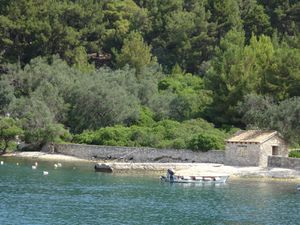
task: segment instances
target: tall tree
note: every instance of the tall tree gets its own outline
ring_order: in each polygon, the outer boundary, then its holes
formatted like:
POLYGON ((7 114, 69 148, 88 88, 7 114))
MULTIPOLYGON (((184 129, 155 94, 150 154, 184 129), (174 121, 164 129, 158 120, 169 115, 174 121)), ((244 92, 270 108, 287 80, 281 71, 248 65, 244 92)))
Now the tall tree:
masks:
POLYGON ((136 32, 131 32, 128 37, 124 41, 124 43, 120 53, 118 54, 117 55, 117 63, 118 67, 123 67, 127 64, 136 69, 137 74, 141 73, 142 68, 150 64, 155 62, 157 60, 153 57, 152 56, 151 51, 151 47, 145 43, 144 42, 143 38, 140 33, 136 32))
POLYGON ((266 67, 264 73, 263 94, 273 95, 276 100, 283 100, 295 96, 300 96, 300 49, 292 48, 289 47, 285 44, 283 44, 275 50, 274 57, 272 57, 269 63, 266 67))
POLYGON ((300 142, 300 134, 299 136, 300 129, 298 121, 300 116, 300 101, 299 97, 295 97, 286 99, 287 100, 277 102, 268 97, 253 95, 247 95, 239 107, 240 111, 243 116, 242 118, 244 123, 250 128, 268 129, 275 130, 279 131, 289 142, 289 144, 294 145, 294 144, 298 145, 300 142))
POLYGON ((233 30, 226 34, 226 36, 221 40, 220 47, 217 51, 217 55, 211 62, 211 64, 204 78, 205 84, 208 89, 213 91, 213 102, 207 113, 208 118, 212 121, 218 124, 228 124, 236 122, 235 119, 235 106, 240 99, 241 99, 245 92, 249 92, 251 88, 249 81, 251 74, 247 67, 248 67, 248 63, 244 65, 243 57, 244 59, 244 41, 245 43, 244 33, 233 30))
POLYGON ((10 102, 13 100, 14 96, 14 92, 13 88, 10 84, 8 80, 0 80, 0 114, 5 114, 7 111, 8 113, 7 108, 10 102))
POLYGON ((17 121, 12 118, 6 117, 0 117, 0 145, 3 144, 3 145, 0 150, 3 151, 0 153, 6 153, 7 148, 8 148, 10 140, 11 141, 16 140, 16 136, 21 136, 23 133, 23 131, 17 122, 17 121), (2 142, 4 143, 1 143, 2 142))
POLYGON ((131 124, 130 123, 137 120, 139 108, 138 106, 139 100, 130 90, 129 83, 135 84, 137 83, 135 74, 132 70, 116 71, 114 72, 107 69, 103 69, 92 73, 77 80, 71 90, 67 101, 72 105, 69 112, 69 119, 68 124, 72 132, 81 132, 86 129, 97 129, 102 127, 125 123, 131 124))
MULTIPOLYGON (((266 70, 272 63, 273 57, 274 59, 275 48, 270 38, 267 36, 262 35, 258 38, 259 37, 253 36, 250 40, 250 44, 244 48, 245 56, 244 60, 249 66, 248 71, 253 74, 252 75, 252 84, 253 82, 255 92, 258 93, 262 94, 266 93, 264 89, 265 89, 265 84, 267 77, 266 70)), ((246 69, 245 72, 247 71, 246 69)))
POLYGON ((188 4, 184 4, 184 9, 180 11, 175 11, 166 17, 166 49, 165 58, 172 67, 177 63, 186 71, 199 74, 202 62, 209 60, 212 54, 215 42, 215 38, 212 34, 214 31, 214 26, 208 22, 210 16, 205 7, 205 2, 191 2, 188 4))
POLYGON ((27 63, 33 58, 40 56, 50 56, 54 54, 58 54, 73 65, 75 55, 73 52, 76 48, 81 46, 85 47, 86 52, 99 52, 102 47, 102 37, 104 33, 104 28, 103 17, 101 9, 101 3, 91 3, 95 1, 82 2, 64 1, 65 2, 47 0, 43 1, 35 0, 11 0, 0 16, 0 52, 4 51, 4 56, 11 62, 19 62, 23 65, 27 63))
POLYGON ((208 8, 211 13, 213 16, 210 17, 210 21, 214 22, 216 25, 216 36, 218 40, 222 40, 220 39, 225 36, 227 32, 233 29, 240 31, 242 30, 242 24, 241 15, 239 7, 238 1, 232 0, 208 0, 208 8))
MULTIPOLYGON (((210 91, 204 89, 203 79, 198 76, 194 76, 191 74, 175 69, 171 75, 161 80, 158 85, 159 90, 162 96, 167 93, 173 97, 169 103, 169 108, 166 114, 168 117, 180 121, 187 120, 199 117, 210 103, 212 100, 210 91)), ((154 108, 156 111, 161 109, 154 108)))
POLYGON ((300 30, 300 2, 297 0, 258 0, 259 3, 263 5, 266 11, 270 17, 271 19, 271 23, 273 28, 279 31, 280 36, 286 34, 290 36, 296 35, 300 30))
POLYGON ((109 0, 104 2, 103 9, 104 17, 104 21, 107 21, 105 25, 106 26, 105 39, 105 51, 111 52, 113 48, 117 49, 121 49, 124 39, 127 38, 128 34, 133 31, 138 31, 142 33, 150 28, 150 21, 148 17, 148 11, 144 8, 139 7, 133 0, 109 0))
POLYGON ((272 29, 269 16, 265 13, 265 10, 263 6, 258 4, 256 0, 242 0, 240 8, 241 8, 241 17, 243 21, 243 26, 245 33, 246 36, 246 40, 248 43, 250 39, 253 34, 257 36, 264 34, 267 35, 271 35, 272 33, 272 29))
POLYGON ((149 1, 137 1, 140 6, 147 8, 149 17, 151 20, 151 29, 145 33, 145 40, 151 44, 153 48, 153 54, 158 58, 158 62, 161 63, 169 72, 175 64, 177 64, 188 72, 196 73, 200 73, 201 66, 202 62, 209 60, 212 56, 215 43, 215 24, 207 22, 211 15, 207 8, 207 1, 186 1, 182 0, 164 1, 151 0, 149 1))

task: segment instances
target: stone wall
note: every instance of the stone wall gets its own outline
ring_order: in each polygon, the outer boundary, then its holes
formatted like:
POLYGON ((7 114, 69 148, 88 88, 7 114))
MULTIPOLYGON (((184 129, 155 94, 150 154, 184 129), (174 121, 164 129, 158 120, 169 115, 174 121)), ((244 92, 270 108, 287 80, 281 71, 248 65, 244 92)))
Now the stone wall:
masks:
POLYGON ((220 150, 213 150, 206 152, 196 152, 189 150, 163 149, 159 149, 139 147, 135 148, 129 147, 99 146, 95 145, 67 144, 57 144, 51 145, 51 144, 44 147, 42 151, 44 151, 63 154, 91 160, 115 160, 121 162, 158 162, 162 163, 167 162, 206 163, 224 163, 225 152, 220 150))
POLYGON ((300 158, 293 158, 277 156, 269 156, 268 159, 268 167, 273 167, 288 168, 293 169, 300 170, 300 158))
POLYGON ((252 143, 253 144, 245 143, 226 143, 225 156, 225 164, 235 166, 259 166, 260 147, 258 144, 252 143))
POLYGON ((272 156, 272 148, 273 146, 277 146, 278 148, 278 155, 276 156, 287 157, 288 157, 288 149, 285 142, 282 138, 278 136, 275 136, 265 142, 261 145, 260 156, 260 161, 259 165, 263 167, 267 167, 268 165, 268 157, 271 156, 272 156))

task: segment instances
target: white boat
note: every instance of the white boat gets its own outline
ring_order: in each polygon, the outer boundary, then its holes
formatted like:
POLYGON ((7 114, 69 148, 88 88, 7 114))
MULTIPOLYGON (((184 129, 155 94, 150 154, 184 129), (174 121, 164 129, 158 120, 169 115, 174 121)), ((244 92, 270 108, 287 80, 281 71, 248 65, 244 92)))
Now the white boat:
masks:
POLYGON ((300 184, 298 185, 297 186, 297 190, 300 191, 300 184))
POLYGON ((163 181, 173 183, 209 183, 207 182, 216 183, 225 183, 227 180, 229 176, 183 176, 175 175, 175 173, 170 169, 168 169, 167 172, 166 176, 162 176, 159 178, 163 181))

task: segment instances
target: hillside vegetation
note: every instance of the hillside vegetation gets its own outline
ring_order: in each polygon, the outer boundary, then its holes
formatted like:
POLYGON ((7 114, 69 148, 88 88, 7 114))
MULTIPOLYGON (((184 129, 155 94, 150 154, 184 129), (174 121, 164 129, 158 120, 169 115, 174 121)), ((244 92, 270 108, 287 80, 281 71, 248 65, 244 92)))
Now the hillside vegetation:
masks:
POLYGON ((70 142, 107 145, 132 146, 145 146, 161 148, 189 148, 195 150, 223 149, 226 138, 238 129, 252 128, 279 130, 293 147, 300 145, 300 29, 300 2, 295 0, 268 1, 260 0, 139 0, 0 0, 0 140, 5 148, 17 133, 25 142, 40 146, 48 142, 70 142), (11 117, 9 124, 5 116, 11 117))

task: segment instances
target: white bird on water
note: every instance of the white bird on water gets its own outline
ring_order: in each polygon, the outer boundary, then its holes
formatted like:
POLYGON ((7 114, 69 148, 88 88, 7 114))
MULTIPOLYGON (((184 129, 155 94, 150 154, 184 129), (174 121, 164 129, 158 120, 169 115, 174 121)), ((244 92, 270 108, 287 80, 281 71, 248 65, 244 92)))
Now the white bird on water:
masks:
POLYGON ((60 163, 56 163, 58 164, 54 164, 55 169, 59 167, 62 167, 62 164, 60 163))
POLYGON ((33 165, 32 164, 32 169, 37 169, 37 166, 33 165))
POLYGON ((5 162, 1 161, 1 165, 5 164, 3 163, 5 162))
POLYGON ((43 171, 43 175, 48 175, 50 173, 47 171, 43 171))

